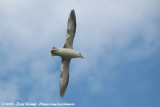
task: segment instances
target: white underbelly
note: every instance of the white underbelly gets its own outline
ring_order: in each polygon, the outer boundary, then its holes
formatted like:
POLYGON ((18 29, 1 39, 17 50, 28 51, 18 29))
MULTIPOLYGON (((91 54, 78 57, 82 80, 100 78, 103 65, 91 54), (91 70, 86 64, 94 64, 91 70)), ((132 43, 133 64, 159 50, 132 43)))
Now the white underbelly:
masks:
POLYGON ((62 48, 60 49, 56 51, 55 50, 55 54, 57 54, 59 56, 69 58, 73 58, 77 56, 76 52, 72 49, 66 49, 62 48))

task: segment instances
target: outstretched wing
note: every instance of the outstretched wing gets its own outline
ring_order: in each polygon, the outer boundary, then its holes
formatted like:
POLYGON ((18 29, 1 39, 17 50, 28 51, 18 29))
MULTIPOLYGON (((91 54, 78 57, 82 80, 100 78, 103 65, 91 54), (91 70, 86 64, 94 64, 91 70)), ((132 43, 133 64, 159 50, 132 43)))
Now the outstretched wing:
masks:
POLYGON ((70 13, 70 15, 68 21, 67 32, 65 40, 64 47, 62 48, 69 48, 73 49, 73 42, 76 30, 76 18, 74 8, 70 13))
POLYGON ((69 79, 69 70, 70 60, 72 59, 68 59, 62 58, 61 65, 61 71, 60 76, 60 80, 59 87, 60 95, 63 99, 63 97, 66 91, 69 79))

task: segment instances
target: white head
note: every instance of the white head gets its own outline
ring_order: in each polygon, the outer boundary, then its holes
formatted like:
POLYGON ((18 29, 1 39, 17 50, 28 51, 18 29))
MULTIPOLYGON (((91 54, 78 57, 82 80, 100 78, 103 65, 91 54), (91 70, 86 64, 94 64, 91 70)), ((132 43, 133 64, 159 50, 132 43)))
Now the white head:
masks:
POLYGON ((78 57, 83 58, 85 58, 80 54, 82 53, 78 53, 78 57))

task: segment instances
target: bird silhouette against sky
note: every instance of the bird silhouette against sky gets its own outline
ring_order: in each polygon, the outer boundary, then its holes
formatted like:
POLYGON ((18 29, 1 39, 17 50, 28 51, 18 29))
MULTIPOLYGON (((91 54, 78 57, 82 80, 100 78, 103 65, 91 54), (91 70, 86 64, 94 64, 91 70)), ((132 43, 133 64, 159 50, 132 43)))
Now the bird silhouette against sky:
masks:
POLYGON ((76 31, 76 17, 74 9, 70 12, 70 13, 68 21, 67 32, 63 48, 60 48, 52 47, 51 52, 51 56, 60 56, 62 60, 61 61, 61 71, 60 76, 59 91, 61 97, 63 98, 66 91, 69 79, 69 68, 70 62, 72 58, 82 58, 84 57, 80 54, 82 53, 77 52, 74 50, 73 49, 73 42, 76 31))

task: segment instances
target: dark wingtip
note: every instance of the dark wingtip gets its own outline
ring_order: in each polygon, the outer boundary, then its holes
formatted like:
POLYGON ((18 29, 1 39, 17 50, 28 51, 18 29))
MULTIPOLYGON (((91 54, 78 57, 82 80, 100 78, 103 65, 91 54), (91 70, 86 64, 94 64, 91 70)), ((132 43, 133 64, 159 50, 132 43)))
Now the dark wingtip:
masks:
POLYGON ((61 95, 60 95, 61 98, 65 97, 61 95))
POLYGON ((75 10, 73 9, 70 11, 75 13, 75 10))
POLYGON ((63 98, 64 96, 64 94, 60 92, 60 97, 63 98))
POLYGON ((76 29, 76 17, 74 9, 72 10, 71 10, 68 20, 68 25, 67 32, 72 31, 75 33, 76 29))
POLYGON ((73 10, 75 9, 71 10, 70 15, 71 18, 75 18, 75 10, 73 10))

